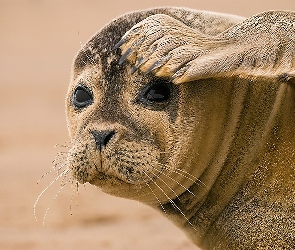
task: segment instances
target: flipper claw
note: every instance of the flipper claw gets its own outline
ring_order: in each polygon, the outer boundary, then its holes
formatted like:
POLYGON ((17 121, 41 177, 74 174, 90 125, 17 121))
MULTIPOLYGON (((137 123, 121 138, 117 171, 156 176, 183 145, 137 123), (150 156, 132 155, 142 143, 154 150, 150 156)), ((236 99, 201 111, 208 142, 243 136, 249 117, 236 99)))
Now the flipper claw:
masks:
POLYGON ((121 65, 125 60, 133 51, 133 49, 132 48, 128 48, 126 52, 122 55, 119 61, 119 65, 121 65))
POLYGON ((163 57, 157 61, 147 70, 146 74, 150 73, 152 71, 157 68, 159 68, 169 60, 172 56, 173 55, 168 55, 163 57))
POLYGON ((174 82, 172 81, 177 78, 182 76, 189 68, 189 66, 184 66, 186 67, 183 67, 179 70, 173 74, 170 80, 170 82, 174 82))
POLYGON ((127 41, 126 37, 122 37, 124 38, 120 38, 122 39, 115 45, 113 49, 116 50, 117 49, 123 44, 127 41))

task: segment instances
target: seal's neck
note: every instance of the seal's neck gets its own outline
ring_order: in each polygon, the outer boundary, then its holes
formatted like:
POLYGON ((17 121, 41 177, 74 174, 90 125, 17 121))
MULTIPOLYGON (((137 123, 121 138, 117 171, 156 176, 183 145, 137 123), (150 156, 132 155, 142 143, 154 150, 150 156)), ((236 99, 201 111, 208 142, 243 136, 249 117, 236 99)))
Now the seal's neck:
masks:
MULTIPOLYGON (((266 166, 273 177, 276 171, 281 171, 281 167, 276 169, 279 163, 281 166, 285 163, 281 158, 291 159, 295 150, 286 151, 286 145, 291 148, 295 148, 294 144, 295 140, 293 130, 295 123, 294 113, 295 109, 295 96, 293 87, 285 83, 262 83, 256 84, 249 82, 249 84, 238 92, 233 92, 232 107, 228 114, 228 120, 223 134, 220 138, 219 144, 216 148, 212 157, 199 179, 188 189, 171 202, 162 205, 161 210, 164 208, 166 214, 179 226, 185 230, 193 241, 198 245, 204 240, 218 218, 234 197, 250 182, 255 182, 254 186, 259 187, 270 185, 271 178, 260 178, 256 176, 263 173, 259 170, 262 166, 266 166), (263 84, 269 84, 266 88, 263 84)), ((253 190, 247 198, 255 196, 257 190, 253 190)), ((240 197, 241 207, 245 201, 240 197)))

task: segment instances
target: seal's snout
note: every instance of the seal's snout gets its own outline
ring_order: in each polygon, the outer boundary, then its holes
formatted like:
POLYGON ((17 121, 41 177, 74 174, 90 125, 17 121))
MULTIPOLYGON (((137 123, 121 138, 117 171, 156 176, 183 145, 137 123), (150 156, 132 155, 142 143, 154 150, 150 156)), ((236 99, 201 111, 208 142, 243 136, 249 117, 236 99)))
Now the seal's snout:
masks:
POLYGON ((115 133, 115 131, 113 130, 104 130, 102 131, 93 131, 91 132, 94 138, 96 145, 99 150, 101 150, 102 147, 106 147, 106 146, 110 140, 114 137, 115 133))

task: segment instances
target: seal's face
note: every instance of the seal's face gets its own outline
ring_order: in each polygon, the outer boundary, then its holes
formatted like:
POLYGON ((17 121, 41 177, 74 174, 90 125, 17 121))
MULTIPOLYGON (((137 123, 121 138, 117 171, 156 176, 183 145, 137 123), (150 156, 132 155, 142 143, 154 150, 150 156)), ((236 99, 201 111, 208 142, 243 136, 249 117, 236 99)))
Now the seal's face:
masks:
POLYGON ((120 77, 107 81, 112 76, 106 76, 102 65, 97 63, 86 67, 78 74, 74 78, 69 89, 67 101, 67 110, 69 124, 73 145, 68 155, 68 163, 75 178, 81 183, 88 182, 101 187, 106 191, 120 195, 120 189, 134 189, 143 191, 169 168, 173 149, 181 139, 178 136, 181 124, 176 123, 179 94, 179 88, 165 80, 136 74, 132 75, 128 66, 120 72, 120 77))
MULTIPOLYGON (((68 154, 66 163, 72 171, 72 175, 81 183, 89 182, 100 187, 105 191, 114 195, 142 200, 151 199, 157 204, 159 199, 168 201, 167 194, 171 193, 169 199, 177 196, 170 186, 166 187, 167 177, 170 182, 180 154, 183 154, 181 144, 188 141, 189 135, 192 131, 188 130, 186 124, 194 122, 195 114, 193 113, 185 118, 180 118, 182 112, 179 107, 183 95, 188 98, 185 86, 180 91, 180 87, 162 79, 149 75, 144 75, 137 72, 132 74, 130 65, 126 64, 119 65, 119 53, 112 50, 112 44, 105 50, 101 49, 93 42, 89 42, 78 54, 74 64, 74 69, 70 86, 68 91, 66 103, 69 130, 73 145, 68 154), (155 196, 150 194, 152 185, 157 185, 160 194, 155 196), (141 198, 145 196, 150 198, 141 198)), ((187 108, 183 107, 184 112, 189 112, 187 108)), ((190 178, 186 178, 186 182, 191 182, 190 178)))
POLYGON ((159 79, 137 78, 139 77, 128 78, 122 74, 116 81, 106 82, 102 72, 94 65, 84 69, 82 74, 74 80, 69 92, 68 102, 71 132, 74 141, 74 145, 69 155, 74 176, 82 183, 88 181, 99 185, 106 177, 113 178, 125 183, 134 184, 149 182, 159 175, 167 158, 166 152, 169 148, 165 142, 167 138, 163 137, 164 131, 169 131, 163 120, 172 119, 168 117, 174 115, 170 103, 176 91, 172 85, 159 79), (158 123, 158 128, 154 128, 154 123, 158 123))

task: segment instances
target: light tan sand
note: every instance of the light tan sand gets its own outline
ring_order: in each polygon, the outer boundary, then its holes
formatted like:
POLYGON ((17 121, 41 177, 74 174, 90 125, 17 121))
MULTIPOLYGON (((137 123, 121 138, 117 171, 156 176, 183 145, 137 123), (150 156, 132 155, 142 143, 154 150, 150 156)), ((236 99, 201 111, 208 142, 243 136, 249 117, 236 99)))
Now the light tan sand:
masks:
MULTIPOLYGON (((0 204, 0 249, 135 249, 147 250, 154 249, 184 250, 196 249, 186 238, 183 233, 162 216, 148 207, 133 201, 125 200, 106 195, 90 185, 81 186, 78 196, 68 184, 53 201, 54 197, 60 189, 60 184, 56 183, 40 199, 36 213, 38 221, 34 220, 33 205, 38 195, 56 177, 53 173, 46 175, 37 186, 37 181, 43 174, 51 169, 53 159, 58 152, 65 152, 66 148, 59 147, 54 148, 55 143, 65 144, 68 140, 64 109, 64 98, 69 80, 70 66, 74 55, 80 46, 80 41, 83 43, 106 23, 117 16, 133 10, 165 5, 178 6, 180 1, 168 1, 151 0, 147 1, 129 0, 122 1, 74 0, 63 1, 53 0, 27 0, 20 1, 0 0, 0 204), (43 227, 42 221, 48 205, 51 205, 43 227)), ((295 1, 289 0, 232 1, 189 0, 180 2, 182 6, 237 14, 247 16, 270 9, 288 9, 295 10, 295 1)))

